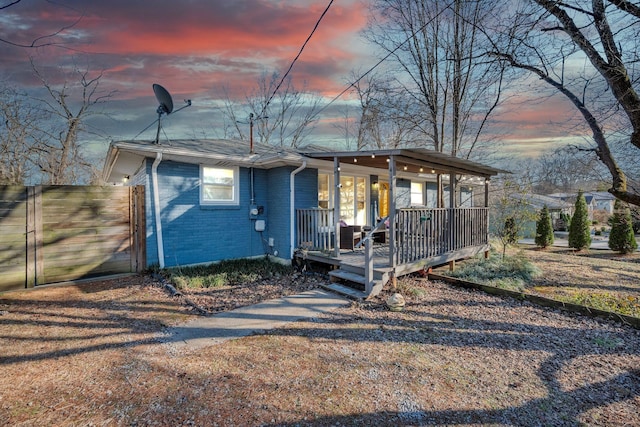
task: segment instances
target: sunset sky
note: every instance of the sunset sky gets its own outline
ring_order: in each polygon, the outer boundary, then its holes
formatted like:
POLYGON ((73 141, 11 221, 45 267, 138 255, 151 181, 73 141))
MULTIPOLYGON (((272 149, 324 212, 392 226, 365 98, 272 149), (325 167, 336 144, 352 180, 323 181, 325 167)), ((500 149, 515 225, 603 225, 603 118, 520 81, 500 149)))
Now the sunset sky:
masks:
MULTIPOLYGON (((30 90, 42 86, 31 73, 30 55, 42 73, 53 81, 61 77, 61 71, 76 68, 105 73, 100 84, 104 91, 117 91, 105 108, 112 118, 95 120, 91 124, 113 139, 131 139, 155 120, 157 103, 152 90, 152 83, 160 83, 171 92, 177 109, 183 105, 183 99, 192 99, 193 106, 178 114, 167 117, 164 130, 170 138, 189 137, 222 137, 216 127, 220 120, 219 101, 225 92, 233 96, 242 96, 255 88, 260 73, 285 72, 327 5, 329 0, 236 0, 230 1, 111 0, 107 1, 65 0, 54 2, 39 0, 24 0, 18 4, 0 11, 0 37, 17 44, 30 44, 39 37, 61 31, 53 37, 38 40, 36 44, 50 44, 36 49, 0 44, 2 84, 30 90)), ((321 94, 329 102, 348 85, 349 74, 365 71, 378 60, 360 35, 367 22, 366 3, 361 0, 336 0, 291 72, 295 85, 321 94)), ((509 131, 503 135, 510 152, 531 154, 566 137, 566 131, 552 124, 566 115, 561 112, 571 108, 561 97, 555 96, 542 103, 525 103, 527 85, 523 85, 518 100, 504 106, 496 120, 509 131)), ((333 141, 338 146, 341 142, 340 132, 327 124, 339 117, 338 111, 327 109, 321 117, 321 125, 306 141, 333 141)), ((153 127, 139 138, 152 139, 156 134, 153 127)), ((0 1, 3 6, 10 1, 0 1)))

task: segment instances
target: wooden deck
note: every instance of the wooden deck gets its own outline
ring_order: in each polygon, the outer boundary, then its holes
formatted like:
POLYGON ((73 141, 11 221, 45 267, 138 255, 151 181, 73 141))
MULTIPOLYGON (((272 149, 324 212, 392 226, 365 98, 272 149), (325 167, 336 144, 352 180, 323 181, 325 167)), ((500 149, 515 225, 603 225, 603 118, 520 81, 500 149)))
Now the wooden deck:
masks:
POLYGON ((326 209, 314 209, 298 210, 298 253, 297 257, 329 265, 331 270, 330 275, 333 281, 343 281, 364 289, 365 297, 378 294, 390 278, 395 278, 421 270, 474 256, 478 253, 489 251, 488 236, 488 208, 457 208, 453 209, 419 208, 406 208, 397 211, 395 218, 384 232, 393 237, 383 239, 390 244, 373 243, 375 233, 387 225, 382 221, 365 234, 363 240, 367 244, 356 246, 354 250, 336 249, 337 233, 341 229, 338 224, 331 226, 334 211, 326 209))
POLYGON ((311 251, 296 254, 297 257, 303 257, 308 260, 324 264, 330 268, 329 276, 333 282, 341 281, 349 283, 350 287, 345 288, 333 285, 328 288, 350 297, 358 299, 365 299, 371 294, 375 295, 385 286, 391 277, 399 277, 454 261, 473 257, 479 253, 485 252, 490 249, 489 244, 467 247, 407 263, 398 265, 394 269, 390 264, 389 245, 376 244, 373 248, 373 268, 374 292, 365 292, 364 272, 366 267, 364 247, 353 250, 341 250, 338 257, 325 252, 311 251), (354 283, 357 291, 353 291, 354 283))

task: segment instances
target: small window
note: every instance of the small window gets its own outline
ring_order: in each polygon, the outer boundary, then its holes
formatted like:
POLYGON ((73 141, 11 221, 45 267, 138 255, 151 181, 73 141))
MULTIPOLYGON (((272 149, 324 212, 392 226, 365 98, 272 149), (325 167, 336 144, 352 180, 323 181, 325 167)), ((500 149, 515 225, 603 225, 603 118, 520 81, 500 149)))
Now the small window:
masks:
POLYGON ((424 184, 421 182, 411 182, 411 206, 420 206, 424 205, 424 190, 423 192, 424 184))
POLYGON ((201 204, 239 205, 238 168, 220 168, 201 166, 201 204))

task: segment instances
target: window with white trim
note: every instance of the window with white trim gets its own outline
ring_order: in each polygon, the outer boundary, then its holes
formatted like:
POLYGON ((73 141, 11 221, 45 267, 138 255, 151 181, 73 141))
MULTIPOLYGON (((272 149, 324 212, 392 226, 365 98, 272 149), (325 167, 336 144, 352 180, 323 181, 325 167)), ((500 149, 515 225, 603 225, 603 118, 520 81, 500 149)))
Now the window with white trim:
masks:
POLYGON ((201 179, 200 200, 201 204, 216 205, 239 205, 239 167, 227 168, 212 167, 206 166, 201 166, 201 179))
POLYGON ((415 182, 411 181, 411 206, 424 206, 424 182, 415 182))

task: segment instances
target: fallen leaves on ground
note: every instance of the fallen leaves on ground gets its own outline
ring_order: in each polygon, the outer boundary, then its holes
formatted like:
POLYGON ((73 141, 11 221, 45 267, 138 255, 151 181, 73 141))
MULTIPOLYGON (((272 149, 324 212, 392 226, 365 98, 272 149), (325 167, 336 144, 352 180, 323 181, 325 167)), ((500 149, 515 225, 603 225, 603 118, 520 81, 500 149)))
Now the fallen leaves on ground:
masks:
MULTIPOLYGON (((387 311, 383 302, 389 291, 372 301, 355 303, 313 320, 295 322, 264 334, 229 341, 199 350, 181 351, 159 339, 167 326, 180 324, 196 314, 145 276, 110 281, 0 295, 0 358, 3 374, 0 378, 0 418, 8 425, 215 425, 226 426, 265 425, 302 426, 373 425, 640 425, 640 332, 613 322, 564 313, 513 300, 416 278, 400 281, 400 288, 407 301, 404 312, 387 311)), ((216 311, 287 292, 272 283, 262 288, 258 282, 247 289, 220 289, 207 295, 187 295, 216 311)), ((318 284, 300 275, 287 289, 296 292, 318 284)), ((604 271, 602 281, 621 281, 611 271, 604 271)))

